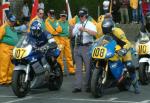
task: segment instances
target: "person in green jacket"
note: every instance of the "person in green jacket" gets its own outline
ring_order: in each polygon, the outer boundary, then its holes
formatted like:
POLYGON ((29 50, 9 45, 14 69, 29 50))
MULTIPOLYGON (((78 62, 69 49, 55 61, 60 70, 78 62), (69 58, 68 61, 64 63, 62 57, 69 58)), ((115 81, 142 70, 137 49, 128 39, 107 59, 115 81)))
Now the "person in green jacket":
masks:
POLYGON ((5 84, 9 84, 11 83, 12 75, 13 70, 14 66, 11 61, 12 55, 12 51, 15 45, 17 44, 18 40, 17 32, 15 32, 14 27, 16 21, 16 17, 15 16, 11 14, 11 15, 8 16, 8 21, 1 26, 0 29, 0 83, 1 85, 5 84))
POLYGON ((61 29, 62 27, 62 33, 61 31, 58 35, 59 42, 59 46, 60 44, 62 48, 60 49, 62 49, 61 54, 58 59, 58 63, 59 62, 61 66, 63 71, 64 71, 64 67, 63 58, 64 56, 66 60, 67 68, 70 75, 71 73, 71 75, 75 73, 75 71, 73 63, 71 50, 70 45, 70 40, 69 35, 70 37, 69 26, 69 22, 65 19, 67 18, 67 14, 65 10, 63 10, 60 14, 60 19, 58 20, 58 24, 59 22, 61 29))

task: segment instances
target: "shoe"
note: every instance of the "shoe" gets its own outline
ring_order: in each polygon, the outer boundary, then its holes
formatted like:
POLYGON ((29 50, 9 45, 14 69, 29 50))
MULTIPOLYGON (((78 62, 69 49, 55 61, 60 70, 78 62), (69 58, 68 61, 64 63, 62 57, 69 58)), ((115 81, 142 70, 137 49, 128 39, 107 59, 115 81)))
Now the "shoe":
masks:
POLYGON ((138 80, 135 84, 133 84, 135 94, 140 94, 140 89, 139 91, 140 88, 138 80))
POLYGON ((76 88, 71 92, 73 93, 77 93, 82 92, 82 90, 78 88, 76 88))
POLYGON ((8 87, 12 84, 2 83, 4 84, 0 84, 1 87, 8 87))
POLYGON ((75 75, 74 71, 73 73, 69 73, 69 75, 75 75))

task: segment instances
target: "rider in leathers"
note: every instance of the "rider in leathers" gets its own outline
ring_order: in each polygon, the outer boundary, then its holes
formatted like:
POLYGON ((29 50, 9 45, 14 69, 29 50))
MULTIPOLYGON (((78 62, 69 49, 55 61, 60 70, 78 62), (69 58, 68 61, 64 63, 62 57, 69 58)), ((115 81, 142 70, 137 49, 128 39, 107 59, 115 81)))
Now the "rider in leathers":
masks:
MULTIPOLYGON (((133 88, 134 86, 135 93, 140 93, 139 88, 138 79, 137 81, 135 69, 132 63, 132 59, 130 50, 131 44, 126 37, 124 32, 119 28, 115 27, 115 25, 112 19, 113 18, 106 18, 102 23, 102 28, 103 32, 105 35, 109 35, 111 36, 116 40, 117 44, 121 46, 121 48, 127 51, 127 53, 124 53, 123 60, 124 63, 129 71, 129 72, 132 82, 133 88)), ((129 89, 128 87, 127 89, 129 89)))
MULTIPOLYGON (((33 48, 40 51, 41 49, 42 51, 42 47, 44 50, 44 46, 50 44, 49 47, 52 48, 56 48, 57 46, 56 42, 54 41, 56 40, 54 40, 52 35, 46 31, 43 31, 42 28, 42 24, 39 20, 35 20, 31 25, 29 35, 28 33, 27 42, 30 43, 33 47, 33 48)), ((52 61, 51 57, 52 55, 50 51, 49 50, 46 54, 46 58, 48 62, 51 66, 55 65, 50 63, 56 63, 53 61, 54 62, 50 62, 52 61)))

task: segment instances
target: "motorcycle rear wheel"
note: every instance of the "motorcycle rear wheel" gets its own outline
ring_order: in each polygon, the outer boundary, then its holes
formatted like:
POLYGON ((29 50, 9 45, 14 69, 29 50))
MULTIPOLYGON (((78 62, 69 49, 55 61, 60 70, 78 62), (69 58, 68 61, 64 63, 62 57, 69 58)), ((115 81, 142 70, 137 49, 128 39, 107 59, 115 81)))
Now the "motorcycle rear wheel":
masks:
POLYGON ((63 81, 63 73, 61 67, 59 63, 56 63, 58 64, 54 67, 52 72, 54 75, 49 77, 49 79, 48 86, 49 90, 59 90, 61 88, 63 81))
POLYGON ((100 70, 101 69, 96 69, 96 67, 93 71, 91 81, 91 90, 92 94, 95 98, 102 97, 104 92, 104 86, 103 88, 104 85, 102 83, 102 74, 100 70))
POLYGON ((29 92, 30 88, 30 84, 29 80, 26 84, 24 81, 25 81, 25 77, 26 73, 23 71, 15 70, 17 71, 14 71, 12 78, 12 82, 11 86, 13 91, 15 95, 19 98, 25 97, 28 92, 29 92))

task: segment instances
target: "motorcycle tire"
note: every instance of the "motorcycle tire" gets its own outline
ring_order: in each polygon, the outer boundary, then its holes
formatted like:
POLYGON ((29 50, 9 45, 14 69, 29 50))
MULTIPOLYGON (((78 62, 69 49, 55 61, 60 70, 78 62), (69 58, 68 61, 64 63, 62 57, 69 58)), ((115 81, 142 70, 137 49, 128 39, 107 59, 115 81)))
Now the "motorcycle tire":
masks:
POLYGON ((102 74, 100 70, 101 69, 96 69, 96 67, 93 71, 91 81, 91 92, 92 94, 95 98, 102 97, 104 92, 104 86, 103 88, 104 85, 102 83, 102 74))
POLYGON ((11 86, 14 93, 18 98, 21 98, 26 96, 30 89, 30 82, 24 83, 25 79, 25 75, 27 74, 23 71, 21 71, 17 70, 13 72, 12 81, 12 82, 11 86))
POLYGON ((142 85, 147 85, 148 83, 149 78, 150 79, 148 75, 148 71, 147 73, 148 68, 149 68, 147 63, 146 62, 142 62, 141 64, 140 62, 139 69, 139 79, 142 85))
POLYGON ((53 78, 51 75, 49 78, 48 86, 49 90, 59 90, 61 88, 63 81, 63 73, 61 67, 59 63, 56 63, 58 64, 54 67, 53 72, 54 73, 53 78))

